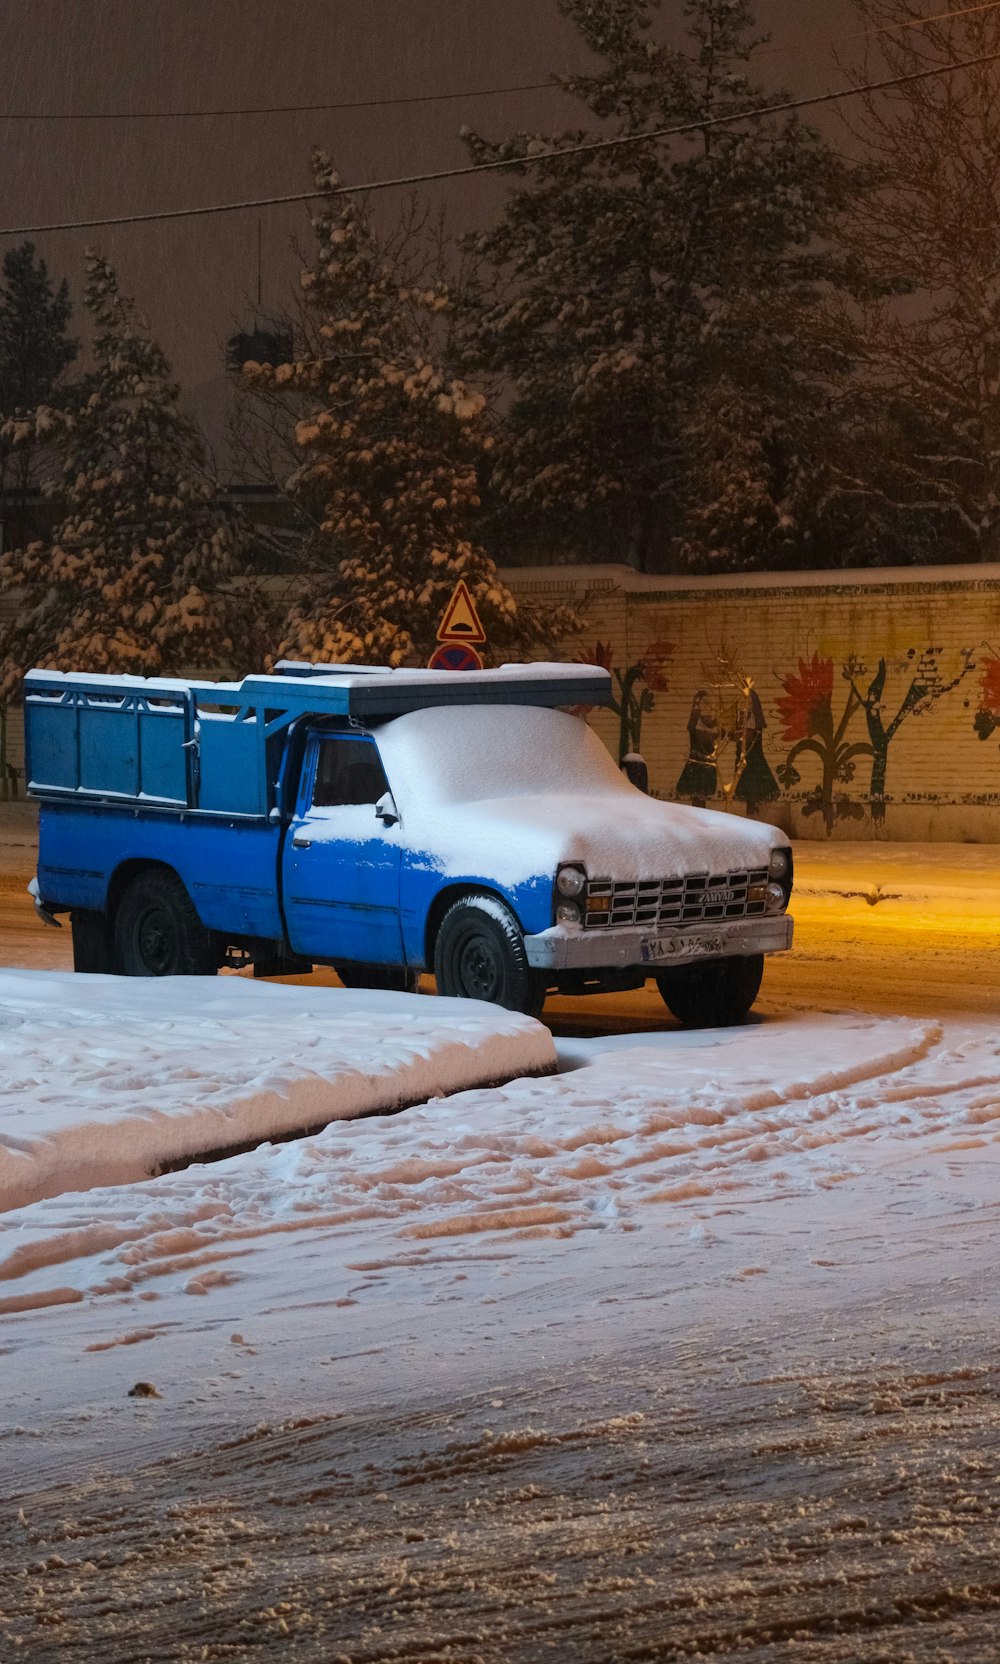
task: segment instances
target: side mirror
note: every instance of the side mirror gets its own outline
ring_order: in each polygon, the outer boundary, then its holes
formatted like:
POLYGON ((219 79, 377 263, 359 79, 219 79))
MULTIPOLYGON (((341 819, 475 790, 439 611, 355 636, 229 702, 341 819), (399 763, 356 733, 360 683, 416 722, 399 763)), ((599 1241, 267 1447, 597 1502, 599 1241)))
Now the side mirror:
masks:
POLYGON ((375 806, 375 815, 386 827, 398 824, 399 816, 391 792, 386 792, 378 801, 375 806))

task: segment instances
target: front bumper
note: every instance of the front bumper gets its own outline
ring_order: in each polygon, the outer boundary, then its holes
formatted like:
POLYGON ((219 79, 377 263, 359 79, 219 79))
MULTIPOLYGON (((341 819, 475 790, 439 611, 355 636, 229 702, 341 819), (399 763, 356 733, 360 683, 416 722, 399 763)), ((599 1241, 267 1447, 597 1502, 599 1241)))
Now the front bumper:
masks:
POLYGON ((775 915, 655 929, 633 926, 617 929, 599 928, 586 930, 578 926, 554 926, 544 932, 524 937, 527 960, 532 967, 556 971, 613 969, 635 965, 647 965, 649 976, 662 967, 713 958, 783 952, 792 946, 793 922, 788 914, 775 915))

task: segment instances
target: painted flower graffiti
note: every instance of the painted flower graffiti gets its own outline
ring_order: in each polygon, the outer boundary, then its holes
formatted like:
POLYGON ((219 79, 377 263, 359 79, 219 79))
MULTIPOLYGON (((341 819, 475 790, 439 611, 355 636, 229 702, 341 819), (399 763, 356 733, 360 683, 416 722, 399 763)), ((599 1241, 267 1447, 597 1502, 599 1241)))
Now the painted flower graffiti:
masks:
POLYGON ((974 717, 974 729, 980 740, 988 740, 1000 725, 1000 657, 991 657, 985 663, 980 683, 980 695, 979 704, 974 717))
POLYGON ((669 666, 675 649, 672 642, 658 641, 649 645, 636 667, 639 677, 652 693, 667 691, 669 686, 668 675, 669 666))
POLYGON ((798 674, 789 671, 781 682, 783 693, 775 701, 782 725, 782 738, 786 744, 794 744, 812 736, 821 729, 832 704, 833 686, 833 658, 821 659, 815 650, 810 661, 799 659, 798 674))
POLYGON ((775 702, 782 726, 781 739, 791 747, 778 775, 786 790, 798 784, 802 776, 795 764, 806 755, 813 755, 819 763, 822 776, 803 804, 803 815, 821 814, 829 837, 838 818, 860 818, 864 811, 843 792, 837 793, 836 786, 849 784, 854 776, 856 758, 871 754, 871 745, 846 738, 853 718, 861 708, 861 699, 851 687, 839 715, 834 717, 834 659, 821 657, 814 651, 810 660, 799 659, 798 671, 789 671, 781 682, 782 693, 775 702))

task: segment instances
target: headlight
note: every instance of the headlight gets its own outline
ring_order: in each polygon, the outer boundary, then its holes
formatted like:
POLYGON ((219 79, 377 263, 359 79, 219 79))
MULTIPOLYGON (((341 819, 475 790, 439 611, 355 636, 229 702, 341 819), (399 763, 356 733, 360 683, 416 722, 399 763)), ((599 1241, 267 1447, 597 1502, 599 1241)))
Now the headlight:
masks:
POLYGON ((779 912, 784 910, 787 904, 785 891, 781 883, 773 880, 767 884, 766 889, 765 905, 768 912, 779 912))
POLYGON ((579 924, 581 920, 581 910, 579 904, 573 901, 563 901, 556 908, 556 921, 560 924, 579 924))
POLYGON ((580 895, 586 886, 586 875, 582 868, 568 865, 560 868, 556 877, 556 888, 561 895, 572 898, 580 895))
POLYGON ((776 848, 771 850, 769 865, 769 872, 772 877, 778 879, 784 878, 789 870, 789 855, 786 848, 776 848))

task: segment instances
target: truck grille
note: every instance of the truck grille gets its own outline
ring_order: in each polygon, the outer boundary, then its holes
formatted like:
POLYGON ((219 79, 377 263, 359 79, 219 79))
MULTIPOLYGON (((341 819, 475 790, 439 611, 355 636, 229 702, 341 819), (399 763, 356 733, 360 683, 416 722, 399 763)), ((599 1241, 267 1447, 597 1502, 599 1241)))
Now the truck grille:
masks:
POLYGON ((607 879, 590 879, 586 890, 585 923, 587 928, 633 926, 656 927, 757 916, 765 913, 768 876, 768 867, 720 874, 697 874, 684 877, 618 882, 607 879))

